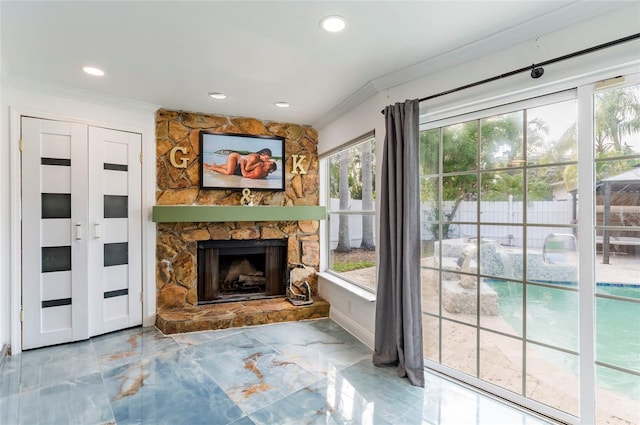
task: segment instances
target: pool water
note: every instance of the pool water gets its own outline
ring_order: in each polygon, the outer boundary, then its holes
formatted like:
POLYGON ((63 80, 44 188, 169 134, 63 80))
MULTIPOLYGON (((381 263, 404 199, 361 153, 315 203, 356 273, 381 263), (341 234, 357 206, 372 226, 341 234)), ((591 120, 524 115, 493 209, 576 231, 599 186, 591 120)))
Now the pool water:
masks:
MULTIPOLYGON (((578 352, 579 348, 578 292, 564 289, 542 286, 528 285, 526 291, 527 327, 527 339, 578 352)), ((640 372, 640 303, 600 298, 595 300, 596 310, 596 361, 640 372)), ((518 335, 523 336, 523 284, 496 280, 491 280, 486 282, 497 292, 500 315, 514 330, 518 335)), ((640 377, 599 366, 596 369, 598 386, 624 395, 631 398, 640 400, 640 377)), ((579 368, 578 358, 559 351, 544 349, 545 357, 556 365, 577 375, 579 368), (555 351, 557 356, 548 354, 555 351)), ((598 294, 602 294, 640 299, 640 288, 598 285, 597 290, 598 294)))

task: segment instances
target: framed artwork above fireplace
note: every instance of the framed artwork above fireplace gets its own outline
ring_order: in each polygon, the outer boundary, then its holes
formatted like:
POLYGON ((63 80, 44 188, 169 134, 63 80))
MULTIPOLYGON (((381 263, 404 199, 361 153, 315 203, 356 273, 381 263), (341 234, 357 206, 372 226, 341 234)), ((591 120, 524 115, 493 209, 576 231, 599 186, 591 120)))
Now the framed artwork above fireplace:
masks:
POLYGON ((263 136, 243 134, 212 133, 200 131, 200 158, 199 169, 201 189, 212 189, 241 190, 247 188, 251 190, 265 190, 284 191, 285 173, 284 169, 285 155, 285 138, 276 136, 263 136))

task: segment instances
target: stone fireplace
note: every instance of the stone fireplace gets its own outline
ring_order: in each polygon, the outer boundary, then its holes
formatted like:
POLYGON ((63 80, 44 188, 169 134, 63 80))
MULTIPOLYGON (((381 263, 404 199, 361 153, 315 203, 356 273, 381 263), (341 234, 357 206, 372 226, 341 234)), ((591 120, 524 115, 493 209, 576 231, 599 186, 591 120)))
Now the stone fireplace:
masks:
POLYGON ((198 271, 197 284, 199 305, 213 303, 261 299, 284 295, 287 282, 286 263, 286 240, 208 241, 199 242, 197 254, 198 271))
POLYGON ((241 206, 242 192, 235 190, 208 190, 199 188, 199 131, 281 136, 285 138, 285 191, 253 191, 253 206, 242 207, 256 212, 251 220, 235 221, 213 217, 196 221, 157 221, 156 245, 157 326, 163 332, 170 333, 319 317, 328 316, 328 304, 317 297, 317 278, 314 274, 319 264, 319 221, 306 219, 260 219, 260 207, 312 207, 318 205, 319 180, 316 131, 312 127, 286 123, 264 122, 254 119, 209 115, 178 111, 159 110, 156 115, 156 167, 157 179, 156 206, 207 207, 241 206), (315 304, 291 309, 283 294, 289 270, 299 265, 310 271, 307 278, 315 304), (238 248, 237 244, 257 245, 259 250, 269 246, 272 253, 264 252, 246 260, 255 264, 241 266, 243 258, 205 266, 205 259, 219 249, 248 251, 248 247, 238 248), (207 275, 212 267, 229 269, 235 260, 242 269, 243 280, 226 278, 229 270, 215 282, 207 275), (273 267, 275 262, 281 274, 267 273, 267 268, 273 267), (250 312, 246 319, 240 316, 247 308, 250 312), (297 170, 294 165, 294 154, 296 163, 303 166, 297 170))

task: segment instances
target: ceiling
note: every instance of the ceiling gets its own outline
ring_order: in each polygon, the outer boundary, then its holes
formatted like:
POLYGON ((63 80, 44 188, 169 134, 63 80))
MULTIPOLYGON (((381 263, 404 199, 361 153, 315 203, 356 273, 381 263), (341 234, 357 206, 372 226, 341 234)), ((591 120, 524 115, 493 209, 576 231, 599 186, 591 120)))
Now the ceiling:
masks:
POLYGON ((2 1, 0 5, 3 83, 11 85, 36 85, 67 90, 87 98, 124 99, 165 108, 309 124, 319 129, 345 111, 377 92, 416 78, 528 40, 629 4, 615 1, 348 1, 158 1, 74 1, 2 1), (341 15, 349 21, 345 32, 334 34, 323 32, 318 22, 327 15, 341 15), (91 77, 80 70, 87 65, 98 67, 107 73, 102 77, 91 77), (208 92, 224 92, 228 97, 222 101, 209 98, 208 92), (292 107, 280 110, 274 106, 274 101, 288 101, 292 107))

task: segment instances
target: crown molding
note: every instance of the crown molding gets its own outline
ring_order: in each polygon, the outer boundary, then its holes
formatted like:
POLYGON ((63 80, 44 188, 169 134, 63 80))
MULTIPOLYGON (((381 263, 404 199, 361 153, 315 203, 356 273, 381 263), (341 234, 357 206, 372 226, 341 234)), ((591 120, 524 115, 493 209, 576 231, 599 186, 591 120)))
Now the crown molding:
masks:
POLYGON ((29 91, 86 102, 99 104, 112 107, 146 113, 154 113, 162 106, 104 94, 89 90, 81 89, 31 78, 27 77, 15 77, 10 74, 5 78, 3 75, 3 83, 6 87, 19 89, 29 91))

